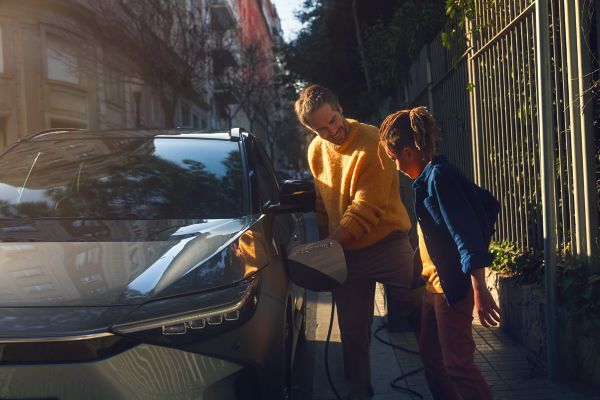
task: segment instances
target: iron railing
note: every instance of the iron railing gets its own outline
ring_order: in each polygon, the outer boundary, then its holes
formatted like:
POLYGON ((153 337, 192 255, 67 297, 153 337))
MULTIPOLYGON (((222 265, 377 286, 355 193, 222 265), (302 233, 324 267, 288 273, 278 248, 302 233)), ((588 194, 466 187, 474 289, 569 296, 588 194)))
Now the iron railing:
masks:
POLYGON ((545 234, 543 230, 542 194, 552 183, 541 180, 543 162, 553 165, 552 210, 555 222, 552 227, 557 254, 562 257, 572 255, 590 260, 597 254, 598 230, 598 199, 594 163, 598 138, 594 143, 593 107, 588 89, 590 85, 591 51, 588 47, 590 32, 589 14, 592 0, 547 0, 548 20, 541 32, 549 37, 548 59, 543 62, 551 64, 548 82, 539 82, 537 68, 536 0, 476 0, 473 19, 467 22, 470 34, 466 40, 461 35, 453 35, 449 51, 442 44, 442 32, 424 48, 418 61, 412 69, 414 75, 406 91, 408 102, 414 105, 429 105, 441 128, 440 150, 478 183, 492 191, 501 201, 502 207, 495 240, 516 243, 521 249, 543 250, 545 234), (553 160, 541 159, 540 140, 550 134, 553 160), (540 104, 547 100, 545 107, 552 117, 542 133, 539 128, 540 104), (542 84, 550 85, 550 99, 541 99, 538 91, 542 84))
POLYGON ((557 377, 557 261, 573 256, 595 269, 600 268, 598 260, 598 175, 599 133, 594 130, 594 105, 591 90, 592 64, 597 70, 598 64, 589 45, 592 41, 592 11, 595 3, 591 0, 475 0, 472 16, 465 24, 468 32, 460 43, 453 42, 450 53, 442 47, 442 33, 426 46, 426 58, 421 57, 410 71, 428 71, 427 79, 412 79, 405 92, 411 105, 426 104, 432 109, 442 131, 440 149, 470 177, 494 193, 502 204, 495 240, 515 243, 523 250, 543 251, 545 270, 546 345, 549 377, 557 377))

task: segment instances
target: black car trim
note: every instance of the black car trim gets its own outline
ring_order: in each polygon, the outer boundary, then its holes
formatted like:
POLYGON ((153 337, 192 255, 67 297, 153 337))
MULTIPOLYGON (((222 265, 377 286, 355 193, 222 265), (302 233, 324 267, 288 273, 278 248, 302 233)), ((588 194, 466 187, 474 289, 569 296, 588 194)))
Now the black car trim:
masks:
POLYGON ((240 152, 240 155, 243 171, 242 171, 244 179, 243 180, 243 189, 242 189, 244 198, 246 199, 244 211, 249 215, 253 214, 255 210, 252 209, 252 192, 250 182, 250 171, 248 167, 248 158, 246 153, 246 149, 249 137, 245 135, 241 135, 241 139, 238 143, 240 152))
POLYGON ((0 344, 15 343, 25 343, 48 342, 69 342, 74 341, 93 340, 110 336, 114 336, 114 334, 109 332, 103 332, 101 333, 69 336, 53 337, 45 337, 23 338, 0 338, 0 344))

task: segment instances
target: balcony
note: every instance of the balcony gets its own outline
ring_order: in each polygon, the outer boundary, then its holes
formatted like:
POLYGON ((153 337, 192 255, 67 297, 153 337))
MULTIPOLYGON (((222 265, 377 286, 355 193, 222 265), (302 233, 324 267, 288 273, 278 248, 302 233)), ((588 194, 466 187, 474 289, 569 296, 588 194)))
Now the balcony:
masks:
POLYGON ((217 49, 212 52, 213 66, 213 70, 216 76, 220 76, 224 74, 225 69, 229 67, 235 67, 239 65, 238 56, 232 49, 224 48, 220 49, 217 49))
POLYGON ((233 91, 233 82, 228 78, 224 76, 214 78, 213 89, 213 94, 216 101, 223 105, 236 104, 238 101, 233 91))
POLYGON ((233 28, 237 23, 237 17, 235 0, 210 0, 210 12, 212 24, 215 29, 224 31, 233 28))

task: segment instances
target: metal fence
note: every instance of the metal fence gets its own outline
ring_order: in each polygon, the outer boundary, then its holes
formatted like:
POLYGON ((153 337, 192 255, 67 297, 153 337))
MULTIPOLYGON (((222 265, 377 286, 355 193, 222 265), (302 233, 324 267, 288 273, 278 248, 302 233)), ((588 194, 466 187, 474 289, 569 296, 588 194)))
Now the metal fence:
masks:
POLYGON ((410 71, 426 71, 426 77, 414 74, 405 92, 409 103, 430 106, 441 128, 440 149, 473 180, 493 192, 502 204, 495 240, 512 242, 522 249, 544 251, 544 276, 547 359, 549 377, 556 377, 558 369, 557 262, 573 256, 599 271, 598 238, 600 133, 598 115, 600 100, 592 96, 592 76, 599 82, 598 41, 600 0, 475 0, 471 18, 465 24, 468 35, 456 35, 448 52, 442 45, 442 33, 425 47, 418 62, 410 71))
POLYGON ((449 51, 442 44, 442 33, 424 48, 412 71, 421 71, 419 76, 414 75, 406 91, 408 103, 429 105, 441 127, 440 149, 469 176, 495 194, 502 203, 496 240, 514 243, 523 249, 543 250, 549 235, 544 229, 544 222, 552 224, 548 227, 558 257, 573 255, 590 260, 597 254, 598 238, 598 203, 597 172, 594 168, 598 152, 598 135, 593 126, 594 103, 590 92, 592 68, 598 68, 597 49, 590 49, 594 0, 475 0, 474 18, 466 22, 470 35, 453 35, 449 51), (538 74, 546 68, 549 77, 540 80, 538 74), (543 205, 552 210, 544 214, 543 205), (536 17, 542 19, 536 28, 536 17))
POLYGON ((474 21, 473 47, 469 59, 475 87, 471 99, 479 107, 473 121, 477 138, 476 153, 478 172, 477 180, 492 190, 501 201, 501 212, 498 227, 500 238, 529 248, 541 246, 541 194, 539 174, 539 147, 536 123, 537 119, 536 76, 533 1, 518 8, 510 7, 510 1, 505 9, 500 2, 477 2, 476 17, 474 21))

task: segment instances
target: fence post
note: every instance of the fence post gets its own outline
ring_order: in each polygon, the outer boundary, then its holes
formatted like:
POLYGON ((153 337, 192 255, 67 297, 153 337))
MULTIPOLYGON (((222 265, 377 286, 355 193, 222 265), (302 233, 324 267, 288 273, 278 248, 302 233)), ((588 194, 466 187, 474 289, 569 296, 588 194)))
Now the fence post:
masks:
POLYGON ((579 36, 579 27, 576 21, 577 7, 573 1, 564 0, 564 14, 566 62, 566 80, 568 84, 568 91, 566 101, 570 124, 566 128, 571 144, 571 154, 572 164, 570 169, 573 185, 573 213, 575 225, 571 227, 571 234, 575 237, 574 246, 571 250, 574 255, 579 256, 586 254, 585 228, 586 222, 584 211, 585 207, 584 200, 583 184, 582 179, 583 157, 580 145, 584 127, 579 111, 579 103, 578 99, 581 94, 580 79, 581 72, 578 67, 578 58, 579 44, 577 40, 579 36))
POLYGON ((567 78, 569 83, 568 106, 571 121, 570 132, 573 166, 572 170, 574 186, 573 190, 574 202, 576 249, 573 249, 575 254, 590 264, 595 244, 593 242, 597 225, 597 218, 595 208, 593 185, 593 152, 594 148, 592 115, 593 105, 590 101, 591 94, 589 91, 591 79, 589 53, 592 49, 585 49, 583 36, 589 33, 589 20, 583 17, 584 8, 576 1, 564 0, 566 36, 567 78))
POLYGON ((557 270, 556 261, 555 204, 555 191, 554 150, 551 90, 549 28, 548 0, 536 0, 535 9, 535 23, 537 88, 538 128, 540 159, 540 174, 542 201, 544 244, 545 297, 546 301, 545 313, 546 321, 546 348, 548 375, 549 379, 556 379, 558 374, 557 319, 557 293, 556 280, 557 270))
POLYGON ((481 159, 482 151, 480 143, 479 130, 480 121, 479 123, 480 114, 478 104, 480 98, 478 94, 480 90, 479 85, 479 81, 477 77, 477 61, 473 58, 474 48, 474 40, 473 23, 465 16, 466 33, 468 38, 467 60, 468 82, 470 88, 469 97, 469 108, 471 131, 471 135, 473 167, 473 179, 478 185, 483 186, 482 170, 481 165, 483 165, 481 159))
POLYGON ((432 115, 436 115, 435 114, 433 99, 433 82, 431 66, 431 53, 430 44, 426 44, 426 84, 428 104, 428 108, 432 115))

